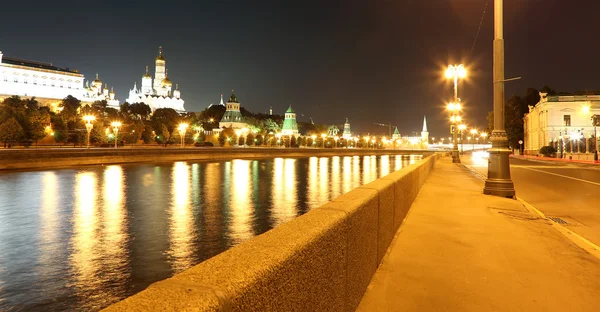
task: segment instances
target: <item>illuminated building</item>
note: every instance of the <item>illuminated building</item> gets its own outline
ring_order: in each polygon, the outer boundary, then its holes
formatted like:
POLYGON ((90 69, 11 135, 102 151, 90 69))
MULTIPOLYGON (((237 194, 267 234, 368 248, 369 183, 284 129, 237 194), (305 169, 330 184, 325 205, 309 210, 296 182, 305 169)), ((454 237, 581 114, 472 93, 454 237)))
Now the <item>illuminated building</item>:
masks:
POLYGON ((232 93, 226 104, 226 111, 219 123, 219 129, 215 129, 215 131, 219 131, 225 128, 242 129, 247 127, 247 125, 244 121, 244 119, 240 111, 241 105, 238 100, 232 89, 232 93))
POLYGON ((342 137, 343 138, 347 140, 352 138, 351 130, 349 120, 348 122, 348 118, 347 117, 344 126, 342 137))
POLYGON ((119 101, 115 98, 115 94, 113 89, 111 88, 109 93, 108 85, 104 83, 104 89, 102 88, 103 84, 99 78, 97 73, 96 78, 90 85, 87 81, 81 95, 78 99, 85 103, 92 103, 96 101, 101 101, 105 100, 109 106, 114 108, 119 109, 119 101))
POLYGON ((175 90, 172 89, 173 84, 169 78, 166 66, 166 61, 162 53, 162 47, 159 47, 159 54, 155 60, 155 73, 153 78, 149 75, 147 65, 145 74, 142 77, 142 83, 141 88, 138 88, 136 83, 134 83, 134 88, 130 90, 129 95, 126 101, 131 104, 136 103, 144 103, 150 106, 150 107, 153 112, 159 108, 171 108, 179 112, 185 112, 184 105, 184 100, 182 99, 177 83, 175 86, 175 90))
POLYGON ((289 136, 292 135, 298 138, 299 134, 296 117, 296 115, 290 104, 288 109, 285 113, 285 117, 282 128, 281 134, 285 136, 289 136))
MULTIPOLYGON (((560 155, 561 149, 564 153, 571 148, 571 144, 570 140, 575 140, 573 147, 574 152, 578 152, 577 145, 577 140, 579 140, 581 145, 579 151, 585 153, 585 140, 594 135, 594 129, 592 121, 593 114, 600 115, 600 95, 571 95, 567 96, 549 95, 544 92, 540 92, 540 99, 538 103, 533 106, 529 106, 529 111, 524 117, 524 145, 523 149, 525 154, 529 154, 538 155, 541 147, 546 146, 553 146, 560 155)), ((513 148, 519 148, 518 145, 513 148)), ((598 126, 596 130, 600 129, 598 126)))

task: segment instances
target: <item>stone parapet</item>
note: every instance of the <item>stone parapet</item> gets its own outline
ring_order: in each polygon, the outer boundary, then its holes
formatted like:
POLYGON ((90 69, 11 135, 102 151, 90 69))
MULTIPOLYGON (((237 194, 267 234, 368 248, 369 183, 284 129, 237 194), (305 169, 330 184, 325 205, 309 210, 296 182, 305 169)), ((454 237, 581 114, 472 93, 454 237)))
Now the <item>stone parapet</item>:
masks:
POLYGON ((418 162, 345 194, 326 204, 201 263, 171 278, 153 284, 143 291, 109 307, 104 311, 333 311, 354 311, 361 299, 395 233, 401 224, 425 180, 442 154, 436 153, 418 162))

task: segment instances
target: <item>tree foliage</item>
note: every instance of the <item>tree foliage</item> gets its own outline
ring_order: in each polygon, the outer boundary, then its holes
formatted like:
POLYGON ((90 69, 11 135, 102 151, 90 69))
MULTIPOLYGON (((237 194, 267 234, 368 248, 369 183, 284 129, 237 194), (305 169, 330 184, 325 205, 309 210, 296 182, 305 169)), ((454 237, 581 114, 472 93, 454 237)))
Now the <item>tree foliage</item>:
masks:
POLYGON ((2 123, 0 126, 0 141, 3 142, 5 147, 10 147, 15 144, 21 141, 25 138, 25 133, 23 129, 19 123, 15 118, 10 118, 2 123))

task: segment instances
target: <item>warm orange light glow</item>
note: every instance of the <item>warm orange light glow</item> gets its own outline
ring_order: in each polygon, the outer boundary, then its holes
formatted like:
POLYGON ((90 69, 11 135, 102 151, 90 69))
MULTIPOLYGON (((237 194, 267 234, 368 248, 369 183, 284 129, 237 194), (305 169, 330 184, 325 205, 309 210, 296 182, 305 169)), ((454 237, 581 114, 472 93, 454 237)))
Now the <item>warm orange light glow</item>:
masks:
POLYGON ((85 117, 84 115, 82 119, 88 123, 90 123, 96 119, 95 116, 90 115, 86 115, 85 117))

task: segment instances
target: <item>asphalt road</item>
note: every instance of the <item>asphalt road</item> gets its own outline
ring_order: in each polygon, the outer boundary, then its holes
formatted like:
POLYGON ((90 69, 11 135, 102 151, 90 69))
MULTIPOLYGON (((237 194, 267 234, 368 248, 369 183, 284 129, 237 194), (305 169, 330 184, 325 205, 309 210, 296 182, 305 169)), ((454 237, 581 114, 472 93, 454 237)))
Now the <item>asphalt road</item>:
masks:
MULTIPOLYGON (((600 246, 600 165, 572 163, 511 158, 511 175, 517 196, 559 223, 595 244, 600 246)), ((486 175, 487 171, 487 159, 474 157, 470 159, 465 159, 464 163, 486 175)))

